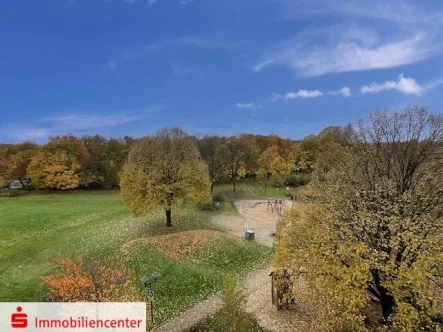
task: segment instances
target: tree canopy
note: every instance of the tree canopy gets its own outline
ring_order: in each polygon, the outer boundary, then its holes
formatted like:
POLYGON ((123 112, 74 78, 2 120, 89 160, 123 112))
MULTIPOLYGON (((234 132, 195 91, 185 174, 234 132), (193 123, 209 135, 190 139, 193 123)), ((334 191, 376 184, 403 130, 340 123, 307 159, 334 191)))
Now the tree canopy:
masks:
POLYGON ((173 207, 182 203, 203 201, 208 199, 210 195, 210 181, 206 164, 200 160, 200 154, 193 139, 180 128, 175 127, 159 130, 155 135, 138 140, 134 145, 128 156, 128 160, 123 169, 120 183, 123 200, 127 207, 136 215, 145 215, 151 212, 156 206, 160 206, 165 210, 168 228, 172 226, 171 212, 173 207))
POLYGON ((318 168, 314 173, 313 181, 309 184, 304 198, 305 208, 295 209, 280 226, 276 265, 282 269, 290 269, 296 277, 306 278, 310 287, 310 298, 317 302, 324 317, 323 323, 336 330, 367 330, 375 326, 382 330, 415 331, 419 330, 434 331, 442 328, 443 246, 442 230, 443 204, 443 166, 441 159, 443 145, 443 115, 431 113, 424 107, 409 107, 400 111, 382 110, 361 121, 355 129, 351 146, 336 146, 335 158, 326 157, 329 166, 318 168))

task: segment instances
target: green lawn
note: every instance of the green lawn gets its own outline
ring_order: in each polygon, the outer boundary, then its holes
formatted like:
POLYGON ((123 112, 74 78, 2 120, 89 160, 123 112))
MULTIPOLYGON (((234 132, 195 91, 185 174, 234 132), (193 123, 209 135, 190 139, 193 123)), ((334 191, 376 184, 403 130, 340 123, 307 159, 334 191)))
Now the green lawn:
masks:
MULTIPOLYGON (((211 222, 212 212, 202 212, 191 206, 173 212, 173 229, 166 228, 163 213, 159 211, 148 218, 132 218, 122 203, 118 192, 85 192, 61 194, 32 195, 8 198, 0 198, 0 301, 37 301, 42 298, 40 287, 41 276, 56 273, 54 259, 58 257, 74 257, 81 256, 109 262, 121 260, 121 247, 134 239, 189 230, 204 229, 216 229, 211 222)), ((227 238, 218 242, 216 247, 204 248, 198 253, 199 259, 198 263, 173 259, 149 245, 140 245, 133 248, 132 255, 124 263, 136 272, 137 278, 155 271, 161 272, 162 276, 156 286, 157 313, 157 324, 163 321, 201 299, 220 289, 223 275, 228 274, 240 275, 255 265, 266 264, 271 260, 272 250, 259 244, 232 240, 227 238)))

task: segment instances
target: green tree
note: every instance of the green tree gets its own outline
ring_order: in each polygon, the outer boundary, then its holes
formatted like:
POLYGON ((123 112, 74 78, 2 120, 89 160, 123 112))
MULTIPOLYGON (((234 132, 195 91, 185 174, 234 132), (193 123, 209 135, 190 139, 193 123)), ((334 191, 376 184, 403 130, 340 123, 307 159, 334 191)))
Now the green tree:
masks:
POLYGON ((123 169, 120 183, 123 200, 127 207, 136 215, 145 215, 151 212, 156 205, 164 208, 166 216, 166 223, 169 228, 173 225, 171 215, 173 207, 181 203, 205 201, 210 197, 210 182, 206 164, 200 160, 200 154, 193 139, 179 128, 174 127, 160 130, 153 136, 141 139, 135 143, 128 156, 128 160, 123 169))
POLYGON ((105 170, 105 181, 110 187, 119 185, 120 173, 127 157, 128 153, 124 140, 114 138, 110 138, 106 143, 103 153, 103 163, 105 170))
POLYGON ((405 331, 441 331, 442 325, 443 249, 442 227, 443 207, 443 164, 440 159, 443 142, 443 115, 431 113, 424 107, 409 107, 400 111, 380 111, 373 114, 356 128, 353 145, 336 150, 339 157, 329 158, 330 166, 315 170, 314 179, 308 187, 305 199, 309 206, 304 210, 294 210, 286 223, 279 227, 281 241, 278 245, 276 265, 283 268, 289 268, 297 274, 303 274, 307 279, 311 289, 311 296, 315 295, 320 303, 319 308, 328 308, 325 322, 337 329, 368 330, 366 323, 371 321, 382 330, 405 331), (379 308, 380 320, 367 314, 369 308, 375 304, 379 308))
POLYGON ((214 184, 223 180, 225 176, 225 167, 223 163, 222 148, 221 149, 223 138, 216 136, 205 136, 197 140, 197 144, 202 158, 207 165, 209 174, 209 178, 211 183, 211 194, 213 191, 214 184))
POLYGON ((230 332, 246 332, 255 331, 256 324, 254 316, 246 311, 245 307, 246 305, 246 298, 242 289, 239 289, 234 280, 230 278, 225 278, 222 291, 223 307, 217 312, 216 317, 212 323, 211 321, 211 331, 230 332))
POLYGON ((248 151, 247 147, 244 142, 240 137, 234 136, 227 139, 220 149, 220 153, 223 159, 223 163, 225 170, 226 177, 229 179, 232 184, 234 193, 236 190, 236 184, 239 179, 243 177, 247 174, 246 166, 246 162, 248 157, 248 151))

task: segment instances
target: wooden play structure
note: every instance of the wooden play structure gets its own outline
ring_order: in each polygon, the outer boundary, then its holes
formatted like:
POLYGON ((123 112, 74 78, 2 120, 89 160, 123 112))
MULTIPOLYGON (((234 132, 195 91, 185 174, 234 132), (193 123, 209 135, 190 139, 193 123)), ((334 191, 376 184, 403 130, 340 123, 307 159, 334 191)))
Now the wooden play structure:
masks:
POLYGON ((296 301, 292 297, 292 293, 293 283, 290 275, 287 270, 284 270, 282 274, 279 274, 274 271, 270 275, 272 280, 271 283, 272 304, 276 306, 277 310, 287 309, 294 305, 296 301))
POLYGON ((283 199, 277 199, 273 201, 267 201, 267 212, 271 211, 271 213, 277 212, 278 215, 283 215, 285 206, 284 201, 283 199))

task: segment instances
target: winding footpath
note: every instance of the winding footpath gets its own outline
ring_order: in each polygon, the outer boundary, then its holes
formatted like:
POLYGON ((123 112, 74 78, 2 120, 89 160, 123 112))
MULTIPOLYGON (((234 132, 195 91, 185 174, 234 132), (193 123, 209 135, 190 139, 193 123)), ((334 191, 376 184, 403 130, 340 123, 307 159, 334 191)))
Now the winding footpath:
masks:
MULTIPOLYGON (((277 311, 271 302, 271 281, 269 275, 272 270, 271 266, 264 269, 252 272, 245 280, 245 294, 247 298, 247 310, 255 314, 260 325, 269 330, 281 332, 286 331, 306 331, 307 324, 295 314, 287 311, 277 311)), ((234 202, 240 215, 218 215, 213 218, 214 223, 225 228, 234 235, 243 237, 245 224, 255 231, 255 240, 265 245, 272 247, 275 240, 273 234, 275 230, 278 217, 277 213, 272 213, 266 209, 266 200, 241 200, 243 201, 234 202)), ((220 293, 216 293, 187 310, 156 329, 157 332, 180 332, 188 330, 209 316, 213 315, 222 307, 223 303, 220 293)), ((292 202, 286 201, 285 209, 291 208, 292 202)))

